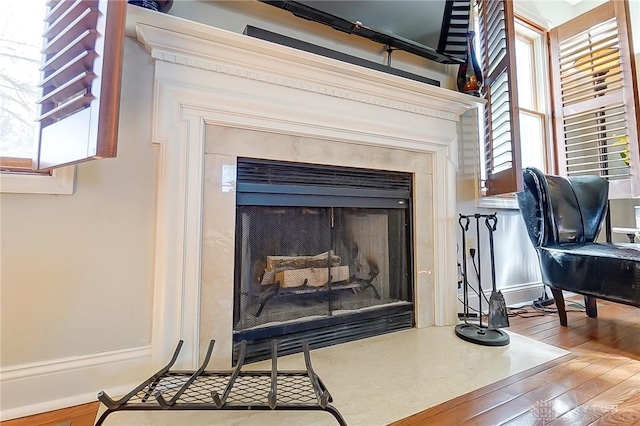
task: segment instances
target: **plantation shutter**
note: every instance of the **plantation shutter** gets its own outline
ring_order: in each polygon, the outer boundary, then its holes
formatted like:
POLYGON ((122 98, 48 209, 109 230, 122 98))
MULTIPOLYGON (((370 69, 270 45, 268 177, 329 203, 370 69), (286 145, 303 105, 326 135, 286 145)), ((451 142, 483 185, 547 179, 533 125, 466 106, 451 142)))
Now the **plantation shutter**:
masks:
POLYGON ((511 1, 499 0, 479 0, 479 10, 480 57, 485 78, 484 96, 487 100, 484 110, 484 141, 485 163, 487 178, 485 183, 486 195, 497 195, 519 191, 522 187, 519 128, 519 121, 516 109, 518 103, 517 96, 515 70, 515 34, 513 6, 511 1))
POLYGON ((597 174, 610 181, 610 198, 627 198, 640 195, 640 164, 638 150, 638 106, 637 89, 630 37, 628 6, 627 1, 610 1, 550 31, 551 64, 555 115, 554 125, 559 173, 566 176, 597 174))
POLYGON ((39 150, 36 168, 43 170, 97 158, 116 157, 117 135, 126 6, 126 1, 88 0, 48 0, 44 37, 42 74, 40 86, 42 94, 39 100, 39 150))

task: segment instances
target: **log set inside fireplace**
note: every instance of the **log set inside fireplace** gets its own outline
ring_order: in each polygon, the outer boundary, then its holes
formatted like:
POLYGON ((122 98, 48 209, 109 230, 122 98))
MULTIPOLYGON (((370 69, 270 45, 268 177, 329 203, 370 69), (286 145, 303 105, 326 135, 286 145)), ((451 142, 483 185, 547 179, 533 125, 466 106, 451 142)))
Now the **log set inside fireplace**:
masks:
POLYGON ((267 359, 269 352, 269 340, 276 337, 280 341, 283 354, 295 352, 302 340, 308 340, 312 348, 320 347, 413 327, 412 279, 411 174, 406 173, 248 159, 238 159, 234 307, 234 348, 238 348, 241 341, 247 341, 247 360, 267 359))

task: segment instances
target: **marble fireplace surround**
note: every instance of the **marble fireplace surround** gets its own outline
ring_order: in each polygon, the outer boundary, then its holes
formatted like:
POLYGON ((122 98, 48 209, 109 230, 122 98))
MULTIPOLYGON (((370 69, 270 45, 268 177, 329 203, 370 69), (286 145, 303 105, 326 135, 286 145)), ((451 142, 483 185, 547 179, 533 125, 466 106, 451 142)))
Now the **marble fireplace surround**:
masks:
POLYGON ((456 175, 458 124, 461 113, 478 106, 478 99, 449 90, 389 75, 167 15, 129 6, 127 25, 128 34, 136 37, 155 61, 152 140, 160 146, 154 291, 154 312, 152 328, 152 360, 155 367, 166 363, 180 338, 185 342, 178 364, 182 368, 195 368, 209 339, 217 339, 212 364, 219 368, 231 366, 232 336, 235 204, 235 183, 227 172, 234 169, 238 156, 401 171, 414 174, 414 299, 417 328, 455 324, 457 318, 456 231, 456 175))

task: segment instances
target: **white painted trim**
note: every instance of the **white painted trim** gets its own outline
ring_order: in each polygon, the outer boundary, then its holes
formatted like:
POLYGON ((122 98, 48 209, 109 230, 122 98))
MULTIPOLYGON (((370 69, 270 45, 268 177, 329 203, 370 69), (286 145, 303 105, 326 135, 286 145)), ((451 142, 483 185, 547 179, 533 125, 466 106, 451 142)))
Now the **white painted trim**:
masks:
MULTIPOLYGON (((542 282, 530 282, 497 289, 504 295, 506 306, 511 306, 518 307, 530 304, 542 294, 543 284, 542 282)), ((478 305, 478 296, 471 291, 469 297, 470 308, 477 309, 478 305)), ((483 291, 488 299, 491 294, 491 289, 483 291)), ((483 298, 483 311, 487 311, 488 307, 486 302, 483 298)), ((462 291, 459 289, 459 298, 462 299, 462 291)), ((459 301, 459 311, 462 305, 459 301)))
POLYGON ((54 169, 51 175, 43 174, 9 173, 0 173, 0 193, 46 194, 69 195, 74 193, 74 187, 76 166, 69 166, 57 169, 54 169))
POLYGON ((537 14, 532 12, 525 7, 519 2, 513 2, 515 15, 531 22, 547 30, 551 29, 552 27, 551 23, 546 19, 542 17, 537 14))
POLYGON ((481 195, 477 198, 476 207, 482 208, 495 209, 499 209, 520 210, 516 200, 515 196, 511 197, 484 197, 481 195))
POLYGON ((525 283, 507 287, 500 289, 505 299, 507 306, 511 306, 525 303, 532 302, 542 295, 543 288, 544 284, 541 281, 537 282, 525 283))
POLYGON ((151 346, 143 346, 88 355, 57 359, 44 362, 32 363, 6 367, 0 370, 0 388, 2 396, 0 403, 0 420, 6 420, 40 413, 95 401, 98 392, 104 389, 110 396, 117 397, 129 391, 152 374, 151 367, 151 346))

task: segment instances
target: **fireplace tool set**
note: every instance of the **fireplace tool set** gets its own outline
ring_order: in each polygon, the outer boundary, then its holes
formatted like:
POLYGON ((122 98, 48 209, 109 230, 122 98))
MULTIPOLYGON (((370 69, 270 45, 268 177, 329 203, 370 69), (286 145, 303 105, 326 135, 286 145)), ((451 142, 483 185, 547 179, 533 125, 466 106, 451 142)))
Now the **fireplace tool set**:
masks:
POLYGON ((311 365, 308 341, 302 342, 306 370, 277 370, 277 341, 273 339, 271 349, 272 369, 262 371, 242 371, 247 341, 242 342, 238 361, 234 370, 224 371, 210 371, 205 369, 209 362, 215 341, 211 340, 205 358, 199 369, 195 371, 170 371, 178 357, 183 341, 179 342, 171 360, 167 365, 119 400, 114 400, 104 392, 98 393, 98 398, 108 409, 97 419, 96 426, 101 425, 109 414, 119 411, 191 410, 322 410, 332 414, 340 425, 346 426, 346 422, 338 410, 331 404, 332 398, 323 382, 314 371, 311 365))
POLYGON ((499 329, 509 326, 507 310, 503 295, 496 287, 496 272, 494 246, 494 233, 497 227, 497 218, 496 214, 485 215, 477 213, 469 216, 460 214, 458 221, 462 231, 462 243, 463 259, 462 263, 464 323, 457 325, 455 329, 456 335, 466 341, 487 346, 504 346, 510 343, 509 334, 499 329), (473 289, 469 283, 467 269, 467 249, 466 244, 471 218, 475 219, 475 234, 477 245, 475 252, 470 251, 477 281, 478 289, 477 293, 478 297, 478 324, 469 322, 470 313, 469 296, 469 288, 473 289), (489 241, 489 257, 491 269, 491 278, 492 288, 491 295, 488 301, 488 317, 487 324, 483 324, 483 305, 482 300, 485 296, 482 284, 482 259, 480 245, 480 231, 481 227, 486 227, 489 241), (478 260, 476 264, 476 253, 478 260))

